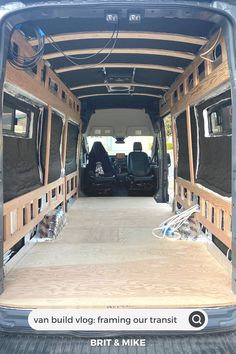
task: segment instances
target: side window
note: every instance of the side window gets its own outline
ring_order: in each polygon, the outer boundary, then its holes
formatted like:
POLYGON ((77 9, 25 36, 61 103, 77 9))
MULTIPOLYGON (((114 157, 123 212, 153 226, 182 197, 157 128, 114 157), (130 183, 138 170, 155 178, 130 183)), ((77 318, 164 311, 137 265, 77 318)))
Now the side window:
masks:
POLYGON ((28 110, 18 106, 16 102, 16 106, 11 104, 12 103, 4 102, 3 107, 3 134, 8 135, 22 137, 27 138, 29 137, 29 133, 30 123, 32 114, 33 113, 28 110))
POLYGON ((218 67, 222 62, 222 48, 220 42, 214 49, 211 55, 212 65, 212 69, 214 69, 218 67))
POLYGON ((221 102, 204 110, 203 115, 204 115, 205 129, 205 137, 211 137, 218 136, 231 135, 232 133, 232 107, 231 100, 229 99, 221 102))

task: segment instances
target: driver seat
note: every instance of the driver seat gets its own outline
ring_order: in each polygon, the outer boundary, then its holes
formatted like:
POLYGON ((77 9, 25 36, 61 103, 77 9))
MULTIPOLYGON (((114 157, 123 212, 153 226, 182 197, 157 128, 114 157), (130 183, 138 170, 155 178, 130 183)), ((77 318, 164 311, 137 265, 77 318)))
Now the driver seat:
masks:
POLYGON ((152 173, 150 164, 148 156, 146 153, 142 151, 142 146, 141 142, 134 142, 133 147, 133 152, 129 153, 128 158, 128 169, 129 177, 132 182, 145 184, 145 183, 149 182, 149 183, 153 181, 154 177, 152 173))

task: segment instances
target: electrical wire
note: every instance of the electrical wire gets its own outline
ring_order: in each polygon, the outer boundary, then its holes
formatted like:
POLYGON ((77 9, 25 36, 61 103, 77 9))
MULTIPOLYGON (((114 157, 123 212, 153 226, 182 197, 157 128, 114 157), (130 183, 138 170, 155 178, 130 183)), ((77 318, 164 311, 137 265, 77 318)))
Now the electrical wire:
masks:
MULTIPOLYGON (((45 42, 45 32, 42 31, 42 29, 36 26, 32 25, 32 28, 35 33, 36 37, 38 41, 37 50, 35 54, 29 57, 22 56, 15 52, 13 45, 10 46, 9 53, 9 61, 12 66, 18 70, 22 70, 33 69, 36 65, 40 59, 42 59, 44 52, 45 42)), ((113 40, 113 44, 110 49, 110 50, 104 58, 100 62, 93 64, 89 65, 88 68, 104 63, 110 56, 117 43, 119 32, 119 21, 114 28, 113 32, 111 36, 104 46, 97 52, 89 56, 77 57, 66 55, 63 50, 59 47, 50 35, 46 35, 46 37, 50 40, 49 43, 69 61, 73 65, 78 66, 78 63, 74 60, 84 60, 93 58, 102 53, 109 45, 113 40)), ((17 30, 21 29, 21 25, 17 25, 17 30)), ((13 36, 14 31, 11 35, 13 36)))
POLYGON ((221 27, 219 31, 216 39, 212 46, 207 50, 204 52, 200 54, 200 57, 205 60, 210 61, 212 63, 216 61, 214 60, 213 60, 205 56, 208 54, 216 47, 220 38, 221 32, 222 34, 222 30, 221 27))
POLYGON ((231 251, 230 247, 227 251, 227 252, 226 256, 229 261, 231 262, 231 259, 229 257, 231 251))
POLYGON ((52 36, 48 35, 47 36, 50 40, 50 42, 49 42, 59 53, 63 54, 64 57, 75 60, 83 60, 92 58, 98 55, 103 52, 103 50, 107 48, 108 46, 112 41, 116 32, 117 32, 118 29, 115 25, 112 35, 106 43, 100 50, 93 54, 87 56, 83 56, 79 57, 66 54, 56 43, 53 39, 52 36))
MULTIPOLYGON (((36 26, 32 25, 31 25, 34 32, 38 41, 38 43, 37 50, 35 54, 31 56, 22 56, 15 52, 13 45, 10 46, 8 54, 10 64, 15 68, 19 70, 22 70, 33 69, 41 58, 43 57, 44 52, 45 38, 44 34, 40 28, 36 26)), ((21 25, 18 25, 15 30, 17 30, 21 29, 21 25)), ((14 32, 13 30, 11 37, 12 39, 14 32)))
POLYGON ((153 229, 151 234, 155 237, 160 239, 177 240, 181 239, 181 235, 179 231, 179 230, 184 223, 186 223, 193 213, 199 212, 199 205, 194 205, 194 206, 184 211, 179 214, 174 214, 176 215, 172 216, 166 220, 162 223, 161 223, 159 227, 153 229), (157 231, 161 231, 161 235, 158 234, 157 231))
POLYGON ((97 65, 99 65, 103 63, 108 59, 116 45, 118 39, 119 31, 119 23, 117 23, 117 25, 114 29, 112 35, 103 48, 101 49, 97 52, 91 55, 83 57, 76 57, 69 55, 66 54, 56 43, 50 35, 46 35, 50 40, 50 42, 49 43, 59 52, 73 65, 78 66, 78 63, 74 61, 77 60, 81 60, 90 59, 95 57, 103 52, 103 50, 107 48, 110 43, 114 40, 113 44, 106 56, 99 62, 94 64, 89 65, 88 68, 93 67, 97 65), (73 60, 71 59, 72 57, 73 59, 73 60), (115 35, 115 39, 114 37, 115 35))

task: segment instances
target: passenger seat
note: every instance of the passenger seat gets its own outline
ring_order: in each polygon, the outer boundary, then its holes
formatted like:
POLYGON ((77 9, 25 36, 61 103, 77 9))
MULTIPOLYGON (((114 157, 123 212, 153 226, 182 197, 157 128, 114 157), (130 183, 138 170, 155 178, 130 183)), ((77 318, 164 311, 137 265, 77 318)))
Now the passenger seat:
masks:
POLYGON ((87 168, 90 185, 89 188, 91 193, 99 193, 103 194, 111 191, 113 182, 115 181, 115 175, 108 154, 105 149, 101 142, 94 142, 93 146, 89 154, 89 163, 87 168), (96 175, 96 170, 97 164, 100 164, 103 173, 96 175))

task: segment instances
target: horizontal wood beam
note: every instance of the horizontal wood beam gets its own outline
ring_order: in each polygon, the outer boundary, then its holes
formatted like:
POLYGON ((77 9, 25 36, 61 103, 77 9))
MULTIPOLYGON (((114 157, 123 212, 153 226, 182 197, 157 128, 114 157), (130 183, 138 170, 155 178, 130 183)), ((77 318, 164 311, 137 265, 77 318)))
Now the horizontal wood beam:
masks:
POLYGON ((104 63, 100 64, 96 64, 92 65, 93 64, 83 65, 77 65, 62 67, 55 70, 56 73, 62 73, 66 72, 90 69, 109 68, 126 68, 139 69, 156 70, 169 71, 171 72, 182 73, 184 72, 183 68, 169 66, 159 65, 141 64, 125 63, 104 63))
POLYGON ((79 99, 89 98, 90 97, 107 96, 145 96, 158 98, 162 98, 162 96, 160 95, 149 94, 143 93, 125 93, 121 92, 123 93, 108 93, 98 94, 94 94, 78 96, 79 99))
MULTIPOLYGON (((126 32, 121 30, 118 35, 118 39, 137 39, 158 40, 176 42, 180 42, 198 45, 203 46, 208 40, 204 37, 184 35, 184 34, 169 33, 159 32, 144 32, 138 31, 134 32, 130 31, 126 32)), ((50 37, 53 39, 54 42, 72 41, 77 40, 100 39, 108 39, 112 37, 113 33, 112 31, 107 32, 103 32, 83 32, 65 33, 54 35, 47 37, 45 43, 49 45, 51 41, 50 37)), ((35 39, 30 41, 31 45, 37 45, 37 40, 35 39)))
POLYGON ((100 87, 105 87, 110 86, 114 87, 129 86, 146 88, 159 89, 164 91, 169 89, 169 86, 150 85, 146 84, 138 83, 133 83, 129 82, 131 83, 103 83, 95 84, 83 85, 72 87, 70 89, 71 91, 85 89, 100 87))
MULTIPOLYGON (((191 53, 187 52, 159 49, 137 48, 115 48, 112 50, 112 54, 124 54, 145 55, 166 56, 180 58, 188 60, 193 60, 195 57, 195 55, 191 53)), ((102 50, 102 48, 90 48, 88 49, 84 49, 66 50, 62 52, 57 52, 57 51, 43 56, 43 59, 48 60, 63 57, 63 53, 66 55, 71 56, 81 55, 79 56, 87 55, 92 55, 97 53, 102 54, 106 54, 110 53, 111 49, 110 48, 106 48, 102 50)))

